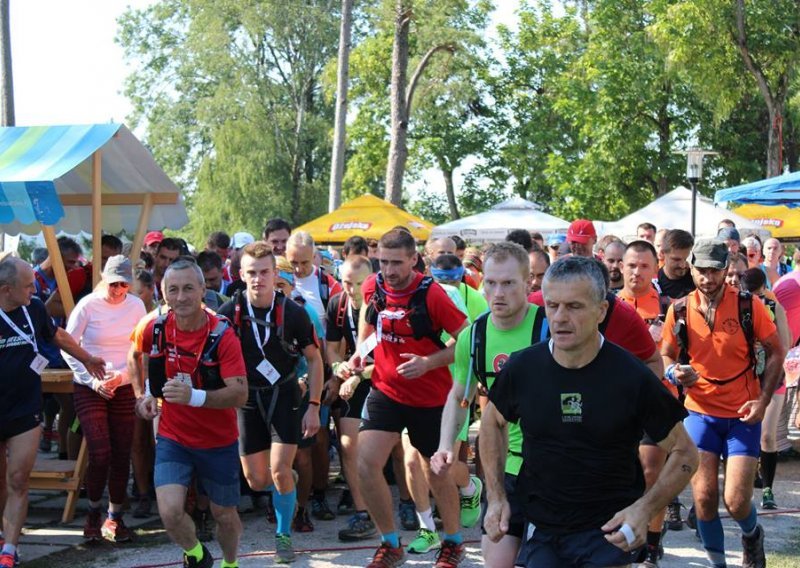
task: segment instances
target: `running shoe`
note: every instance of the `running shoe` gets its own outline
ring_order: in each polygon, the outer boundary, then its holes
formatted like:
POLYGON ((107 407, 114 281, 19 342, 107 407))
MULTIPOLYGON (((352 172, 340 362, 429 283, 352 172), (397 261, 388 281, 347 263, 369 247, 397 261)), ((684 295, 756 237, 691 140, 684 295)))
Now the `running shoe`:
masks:
POLYGON ((266 495, 267 503, 265 509, 266 515, 266 519, 269 524, 276 524, 276 514, 273 503, 273 495, 272 491, 268 491, 266 495))
POLYGON ((465 557, 465 547, 464 543, 458 544, 446 540, 443 541, 439 552, 436 559, 435 568, 457 568, 460 563, 465 557))
POLYGON ((481 509, 481 497, 483 486, 482 481, 476 476, 470 476, 471 481, 474 483, 475 491, 472 496, 460 496, 460 516, 461 526, 465 528, 471 528, 475 526, 480 519, 481 509))
POLYGON ((101 512, 99 508, 95 509, 90 508, 84 525, 83 533, 84 539, 91 541, 97 541, 102 540, 102 531, 101 533, 102 521, 101 512))
POLYGON ((214 563, 214 559, 204 545, 202 545, 202 556, 200 560, 187 556, 184 552, 183 559, 183 568, 212 568, 214 563))
POLYGON ((292 527, 292 531, 306 533, 314 531, 314 526, 310 519, 308 510, 302 507, 298 507, 297 511, 293 520, 292 527))
POLYGON ((645 549, 645 557, 641 565, 642 568, 659 568, 659 561, 660 557, 659 552, 659 547, 657 546, 647 545, 645 549))
POLYGON ((276 534, 276 562, 284 564, 293 562, 296 559, 296 555, 293 549, 292 541, 290 535, 282 534, 276 534))
POLYGON ((767 510, 772 510, 777 509, 777 506, 772 489, 769 487, 763 489, 762 493, 761 508, 767 510))
POLYGON ((692 529, 697 530, 697 522, 696 511, 694 505, 692 505, 688 513, 686 521, 687 526, 692 529))
POLYGON ((213 540, 213 528, 211 516, 209 510, 204 510, 196 509, 193 516, 196 530, 196 537, 201 542, 208 542, 213 540))
POLYGON ((359 512, 350 517, 347 528, 340 530, 338 534, 339 540, 345 542, 349 542, 363 540, 372 538, 377 532, 376 526, 371 520, 368 513, 364 512, 359 512))
POLYGON ((149 496, 145 496, 139 498, 136 506, 132 514, 133 518, 141 519, 150 517, 152 508, 152 502, 149 496))
POLYGON ((15 555, 9 554, 10 553, 0 554, 0 568, 13 568, 16 564, 15 555))
POLYGON ((395 568, 401 566, 405 561, 405 551, 402 545, 396 548, 392 547, 389 543, 383 542, 378 549, 377 549, 372 561, 367 565, 367 568, 395 568))
POLYGON ((413 500, 403 500, 401 499, 399 503, 398 508, 401 525, 404 530, 414 531, 420 529, 419 520, 417 516, 415 506, 413 500))
POLYGON ((342 491, 339 502, 337 506, 337 515, 352 515, 355 511, 355 505, 353 500, 352 495, 348 488, 342 491))
POLYGON ((420 528, 417 533, 417 535, 408 546, 407 551, 411 554, 424 554, 430 551, 441 547, 441 539, 436 531, 431 531, 425 528, 420 528))
POLYGON ((679 531, 683 529, 683 521, 681 517, 681 510, 682 506, 679 500, 676 497, 667 507, 667 514, 664 523, 667 530, 674 531, 679 531))
POLYGON ((766 561, 764 549, 764 528, 759 524, 756 528, 756 533, 750 537, 742 536, 743 557, 742 568, 766 568, 766 561))
POLYGON ((122 518, 121 517, 116 520, 112 520, 110 517, 106 519, 101 528, 102 537, 111 542, 119 543, 132 541, 132 532, 126 526, 122 518))
POLYGON ((334 520, 336 516, 328 505, 326 498, 322 497, 321 498, 311 497, 311 503, 312 515, 315 519, 327 521, 334 520))

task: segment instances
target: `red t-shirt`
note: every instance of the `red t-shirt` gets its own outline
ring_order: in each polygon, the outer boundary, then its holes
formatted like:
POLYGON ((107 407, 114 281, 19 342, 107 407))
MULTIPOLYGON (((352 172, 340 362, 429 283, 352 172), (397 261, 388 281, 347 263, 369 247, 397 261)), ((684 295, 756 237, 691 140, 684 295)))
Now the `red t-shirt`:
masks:
MULTIPOLYGON (((604 334, 605 338, 625 349, 643 361, 649 359, 657 350, 656 345, 649 332, 647 325, 637 313, 634 308, 622 301, 616 301, 604 334)), ((544 306, 543 294, 541 290, 531 293, 528 297, 528 301, 539 306, 544 306)))
MULTIPOLYGON (((235 409, 212 409, 171 403, 163 401, 158 429, 159 434, 189 448, 206 449, 229 446, 238 440, 237 414, 235 409)), ((199 359, 207 337, 221 318, 207 312, 208 326, 189 332, 177 332, 174 313, 169 313, 165 322, 166 374, 168 380, 174 378, 178 372, 190 374, 194 388, 200 387, 198 367, 199 359)), ((240 343, 231 326, 223 334, 218 347, 218 356, 222 380, 247 376, 240 343)), ((142 335, 142 353, 149 353, 152 347, 154 318, 148 322, 142 335)))
MULTIPOLYGON (((387 284, 387 308, 383 311, 401 315, 396 319, 383 317, 381 339, 374 351, 375 367, 372 377, 372 385, 393 400, 402 404, 422 408, 432 408, 444 405, 452 383, 452 378, 447 366, 441 366, 416 379, 407 379, 397 373, 396 368, 408 360, 400 355, 408 352, 423 356, 433 354, 441 349, 431 338, 415 339, 407 315, 404 310, 423 278, 423 274, 415 273, 412 283, 404 290, 393 290, 387 284)), ((466 323, 465 316, 454 304, 440 285, 432 283, 427 291, 426 304, 434 329, 443 329, 452 335, 466 323)), ((376 279, 369 276, 362 286, 365 303, 369 302, 376 286, 376 279)))

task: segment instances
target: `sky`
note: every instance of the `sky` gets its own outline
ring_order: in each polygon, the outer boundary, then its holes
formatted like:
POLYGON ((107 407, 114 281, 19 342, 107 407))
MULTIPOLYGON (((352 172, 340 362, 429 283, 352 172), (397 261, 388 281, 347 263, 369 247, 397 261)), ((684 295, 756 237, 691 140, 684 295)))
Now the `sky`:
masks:
MULTIPOLYGON (((131 71, 124 62, 122 50, 114 41, 117 27, 116 20, 128 7, 141 8, 154 4, 152 0, 10 0, 10 10, 16 121, 18 126, 124 122, 132 107, 122 93, 125 77, 131 71)), ((497 0, 498 8, 494 16, 494 23, 514 24, 514 11, 519 4, 518 0, 497 0)))

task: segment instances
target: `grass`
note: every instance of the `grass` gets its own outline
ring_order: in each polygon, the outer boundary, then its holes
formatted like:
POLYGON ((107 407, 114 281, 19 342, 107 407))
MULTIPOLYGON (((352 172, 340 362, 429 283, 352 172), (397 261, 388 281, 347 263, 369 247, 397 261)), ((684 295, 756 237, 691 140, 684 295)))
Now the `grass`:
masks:
POLYGON ((767 565, 771 568, 796 568, 800 567, 800 528, 796 527, 792 529, 792 533, 786 540, 785 544, 779 552, 767 554, 767 565))

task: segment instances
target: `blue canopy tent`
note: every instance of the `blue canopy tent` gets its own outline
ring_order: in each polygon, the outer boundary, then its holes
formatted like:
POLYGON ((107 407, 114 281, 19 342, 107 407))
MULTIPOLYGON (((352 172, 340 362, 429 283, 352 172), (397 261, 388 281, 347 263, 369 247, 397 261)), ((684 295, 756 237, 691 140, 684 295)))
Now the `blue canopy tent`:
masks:
MULTIPOLYGON (((50 253, 60 260, 54 226, 67 232, 91 231, 93 235, 93 258, 100 258, 101 231, 116 232, 123 230, 134 235, 131 261, 136 261, 146 232, 151 229, 180 228, 189 221, 180 191, 156 163, 148 149, 122 124, 107 124, 0 128, 0 229, 7 234, 43 234, 50 253)), ((60 290, 69 290, 62 262, 53 262, 60 290)), ((73 303, 69 293, 62 296, 67 314, 72 309, 73 303)), ((95 282, 99 280, 100 262, 93 264, 95 282)))
POLYGON ((791 208, 800 207, 800 172, 793 172, 754 182, 717 191, 714 198, 714 202, 729 202, 748 203, 766 205, 783 205, 791 208))

